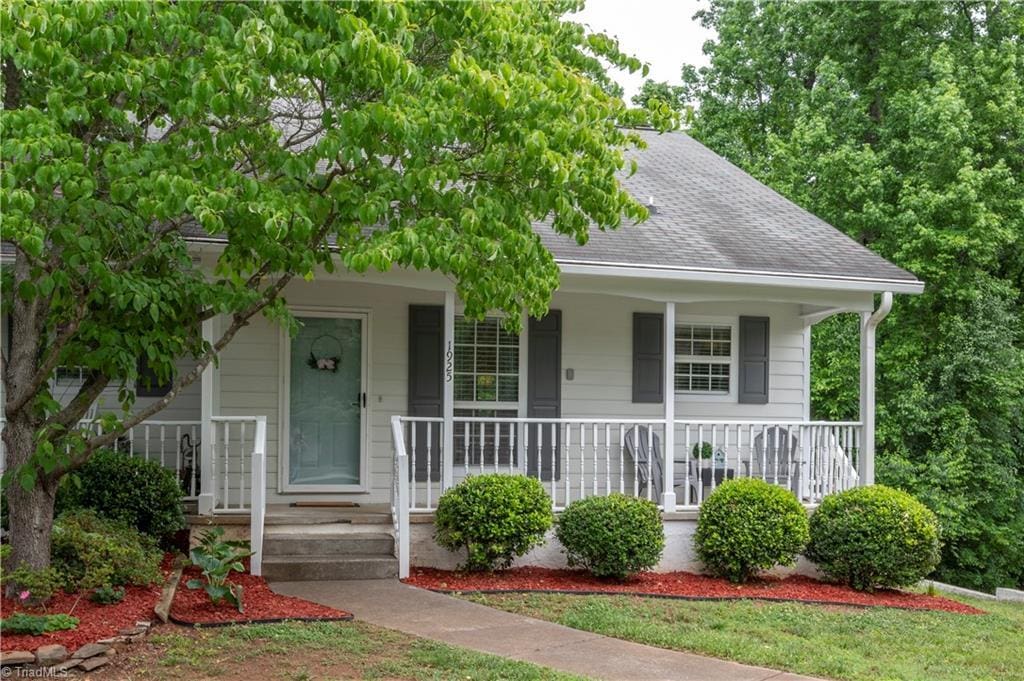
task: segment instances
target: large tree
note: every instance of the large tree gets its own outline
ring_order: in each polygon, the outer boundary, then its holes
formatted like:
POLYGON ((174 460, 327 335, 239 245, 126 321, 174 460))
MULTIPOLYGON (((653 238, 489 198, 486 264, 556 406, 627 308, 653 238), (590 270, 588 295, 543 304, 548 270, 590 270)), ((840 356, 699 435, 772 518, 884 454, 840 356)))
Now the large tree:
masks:
MULTIPOLYGON (((901 298, 878 334, 878 478, 916 493, 941 516, 945 545, 940 577, 985 589, 1024 581, 1024 252, 1024 4, 1007 2, 740 2, 715 0, 697 16, 718 34, 705 48, 711 64, 701 69, 683 68, 685 95, 698 108, 692 134, 782 193, 876 251, 917 274, 927 285, 923 296, 901 298)), ((814 328, 812 404, 817 417, 857 417, 857 320, 838 316, 814 328)))
POLYGON ((165 407, 256 314, 290 324, 281 291, 293 277, 312 278, 318 270, 408 267, 435 270, 452 278, 469 315, 492 309, 543 314, 558 280, 557 267, 532 230, 530 222, 551 216, 555 230, 585 243, 589 226, 611 227, 646 214, 617 182, 625 147, 639 140, 615 125, 629 114, 613 95, 601 64, 640 69, 611 39, 563 19, 576 2, 53 2, 11 1, 2 7, 2 239, 15 249, 13 264, 3 269, 3 304, 13 330, 3 372, 8 509, 13 566, 47 566, 57 482, 124 431, 165 407), (161 380, 173 380, 167 396, 140 410, 133 401, 140 356, 161 380), (185 237, 222 234, 228 241, 211 272, 194 263, 185 237), (56 401, 48 385, 60 366, 81 366, 87 379, 72 400, 56 401), (103 436, 78 425, 90 406, 109 387, 118 387, 120 409, 102 415, 103 436), (204 342, 200 322, 219 314, 226 320, 221 336, 204 342), (192 358, 192 368, 174 375, 175 358, 192 358))

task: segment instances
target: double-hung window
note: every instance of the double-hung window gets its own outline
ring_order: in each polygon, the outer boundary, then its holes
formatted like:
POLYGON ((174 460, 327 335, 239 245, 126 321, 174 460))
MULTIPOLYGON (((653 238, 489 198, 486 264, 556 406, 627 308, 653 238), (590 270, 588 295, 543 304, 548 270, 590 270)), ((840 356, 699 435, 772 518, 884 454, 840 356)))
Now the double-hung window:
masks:
POLYGON ((715 395, 727 396, 733 393, 735 381, 735 354, 737 338, 735 324, 731 322, 695 322, 685 321, 676 327, 675 342, 675 391, 682 394, 715 395))
POLYGON ((454 462, 458 464, 482 462, 504 464, 514 463, 512 428, 510 424, 481 423, 460 421, 460 417, 480 417, 515 418, 519 415, 520 377, 520 345, 518 336, 507 332, 503 327, 499 318, 489 317, 479 322, 459 315, 455 320, 453 368, 454 418, 454 462))

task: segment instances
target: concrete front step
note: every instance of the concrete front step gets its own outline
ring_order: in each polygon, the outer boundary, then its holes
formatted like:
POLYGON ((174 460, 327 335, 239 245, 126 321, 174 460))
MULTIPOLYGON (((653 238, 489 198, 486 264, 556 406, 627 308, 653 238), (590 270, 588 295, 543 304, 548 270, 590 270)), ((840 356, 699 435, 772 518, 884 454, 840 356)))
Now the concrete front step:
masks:
POLYGON ((394 539, 389 533, 353 532, 339 534, 307 533, 282 533, 274 532, 265 534, 263 549, 265 557, 276 556, 350 555, 359 554, 392 557, 394 553, 394 539))
POLYGON ((315 581, 371 579, 393 579, 398 577, 398 560, 392 556, 359 554, 343 555, 286 555, 264 556, 262 567, 264 577, 271 581, 315 581))

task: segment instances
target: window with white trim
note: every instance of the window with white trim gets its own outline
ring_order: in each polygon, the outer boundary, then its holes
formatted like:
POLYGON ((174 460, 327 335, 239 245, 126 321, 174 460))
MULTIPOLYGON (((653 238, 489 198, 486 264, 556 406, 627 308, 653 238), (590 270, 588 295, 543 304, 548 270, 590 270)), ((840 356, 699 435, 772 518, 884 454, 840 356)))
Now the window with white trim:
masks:
POLYGON ((685 323, 677 325, 675 337, 675 392, 680 393, 715 395, 730 395, 735 373, 734 369, 733 352, 736 339, 735 325, 727 323, 685 323))
MULTIPOLYGON (((519 337, 506 331, 502 326, 500 318, 490 317, 477 321, 457 315, 455 319, 453 370, 453 412, 455 417, 481 417, 514 418, 519 415, 520 376, 519 367, 519 337)), ((514 457, 511 428, 507 423, 503 425, 456 422, 453 434, 455 454, 453 460, 459 465, 467 460, 471 463, 490 462, 508 463, 510 457, 514 457)))

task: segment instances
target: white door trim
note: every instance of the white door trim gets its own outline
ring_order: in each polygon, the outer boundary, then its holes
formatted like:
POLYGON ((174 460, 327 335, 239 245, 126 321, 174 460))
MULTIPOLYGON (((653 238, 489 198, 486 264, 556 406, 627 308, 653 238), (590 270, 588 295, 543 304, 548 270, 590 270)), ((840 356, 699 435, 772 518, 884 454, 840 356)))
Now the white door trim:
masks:
POLYGON ((368 493, 370 488, 368 477, 370 403, 369 397, 371 330, 371 310, 367 308, 309 306, 290 306, 289 310, 297 317, 341 318, 358 319, 362 321, 361 395, 367 395, 366 400, 360 407, 360 424, 359 485, 296 485, 288 483, 290 434, 290 385, 291 369, 290 362, 291 336, 286 328, 281 327, 279 349, 279 421, 281 425, 279 435, 278 494, 313 493, 368 493))

